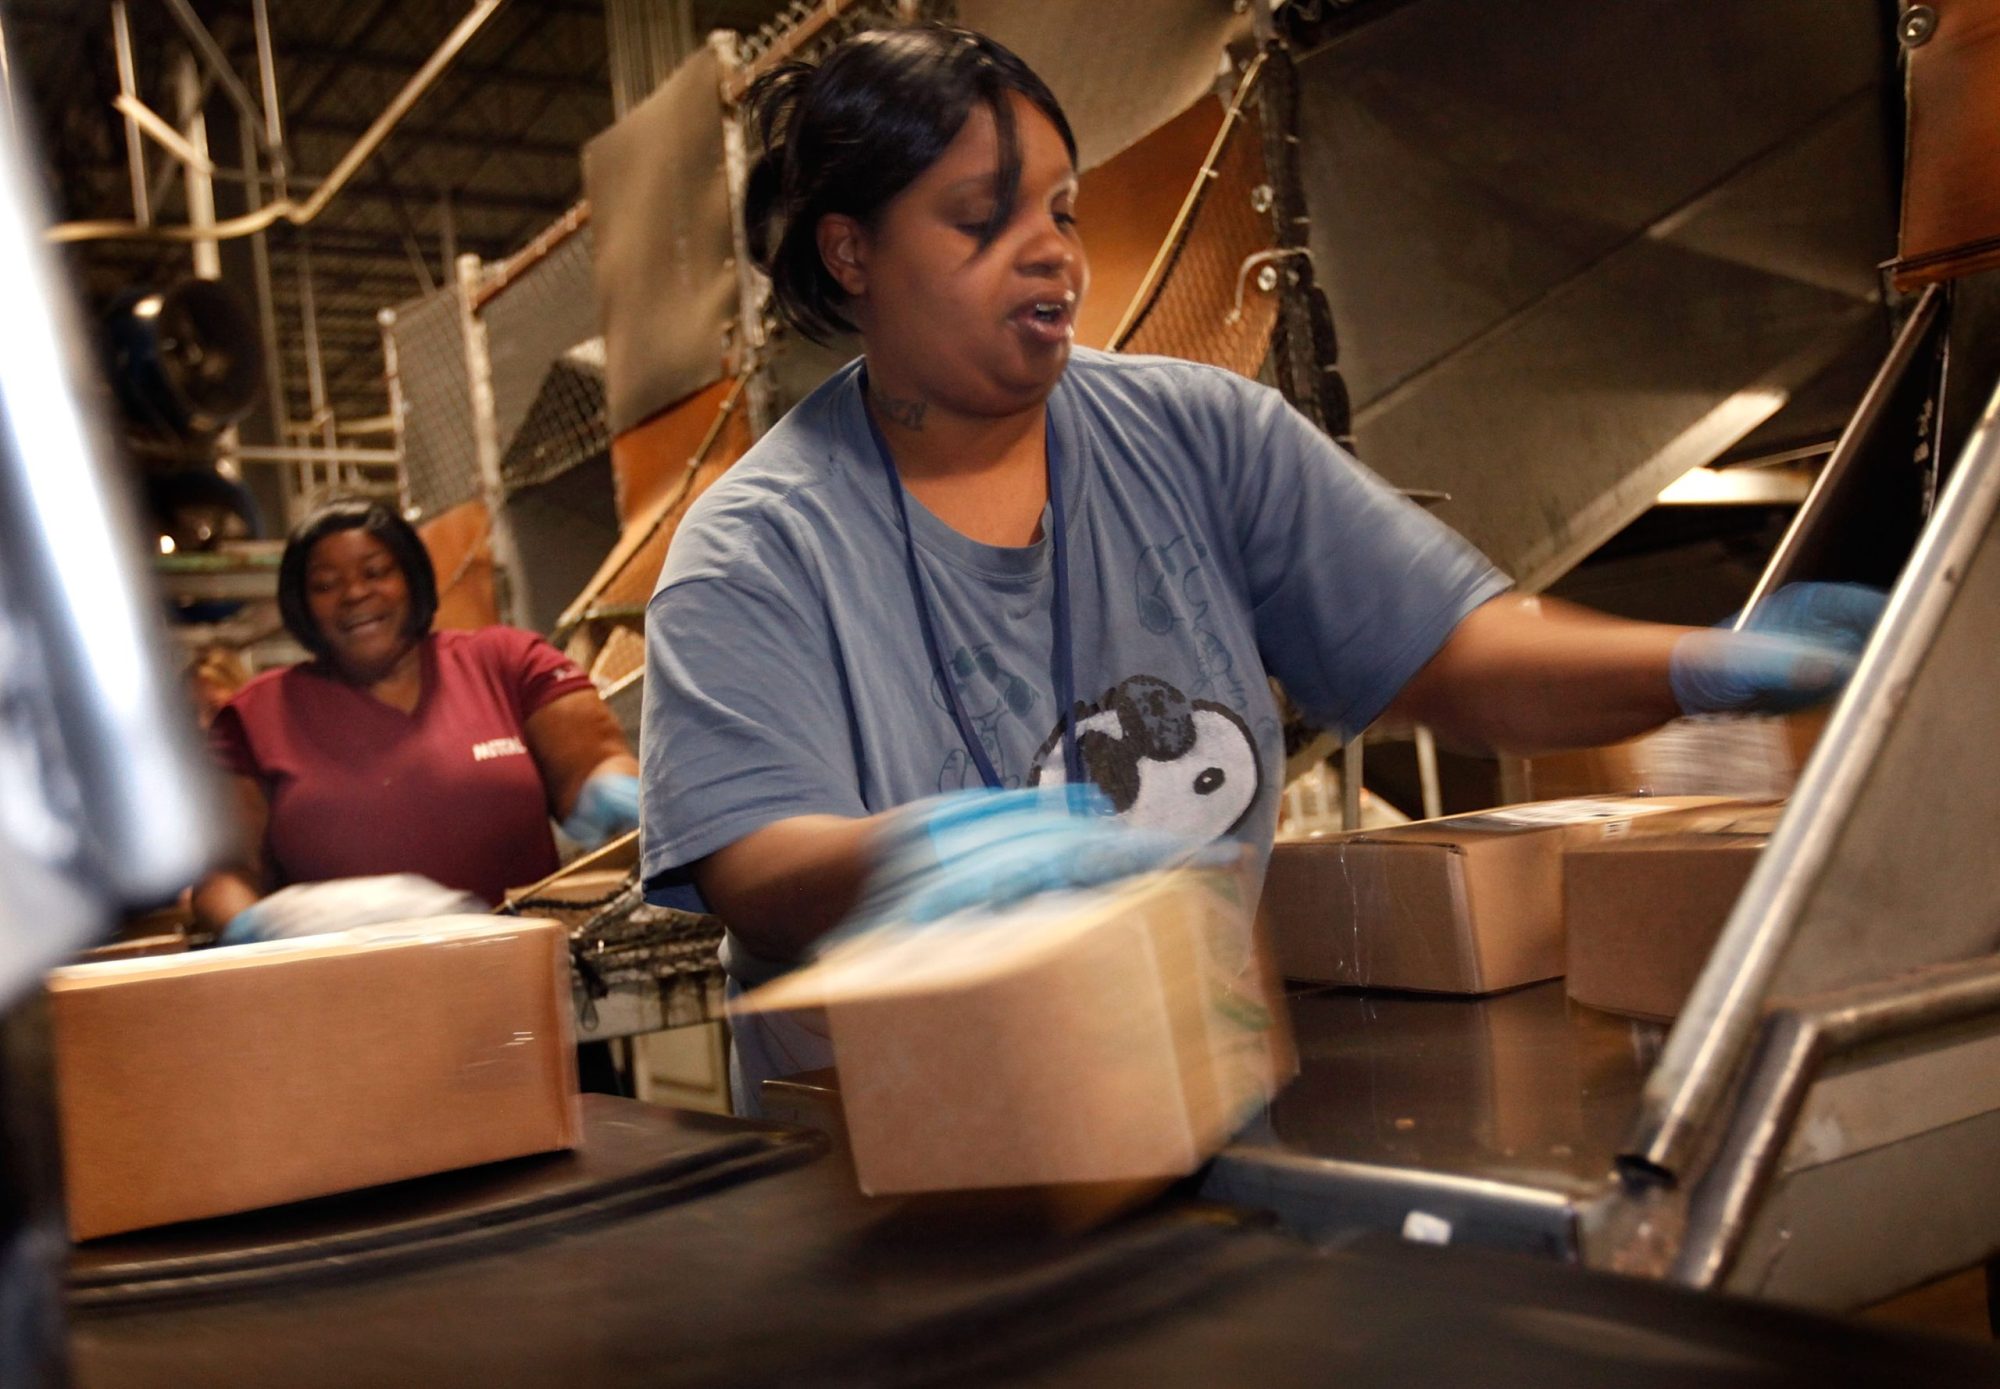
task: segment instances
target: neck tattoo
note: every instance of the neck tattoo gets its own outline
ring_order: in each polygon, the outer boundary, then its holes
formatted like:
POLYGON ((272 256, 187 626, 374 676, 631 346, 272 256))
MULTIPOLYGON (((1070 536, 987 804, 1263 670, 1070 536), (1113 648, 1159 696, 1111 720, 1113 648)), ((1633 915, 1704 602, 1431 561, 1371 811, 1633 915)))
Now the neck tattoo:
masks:
POLYGON ((870 391, 878 410, 886 420, 915 433, 921 431, 928 403, 919 399, 898 399, 876 389, 870 391))

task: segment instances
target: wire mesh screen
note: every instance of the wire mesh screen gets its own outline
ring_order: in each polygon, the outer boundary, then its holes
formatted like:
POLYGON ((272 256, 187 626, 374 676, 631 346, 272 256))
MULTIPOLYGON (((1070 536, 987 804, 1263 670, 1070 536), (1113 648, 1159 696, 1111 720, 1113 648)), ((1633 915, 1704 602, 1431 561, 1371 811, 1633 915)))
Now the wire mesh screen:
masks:
POLYGON ((454 287, 398 307, 389 332, 394 345, 397 400, 401 414, 405 501, 429 519, 479 495, 480 489, 460 292, 454 287))
POLYGON ((478 310, 486 334, 503 484, 508 492, 547 481, 604 453, 609 448, 603 347, 592 277, 592 237, 588 224, 562 239, 493 294, 478 310))
POLYGON ((1273 237, 1262 149, 1252 123, 1239 119, 1232 127, 1197 208, 1183 231, 1162 281, 1134 327, 1117 346, 1120 351, 1174 356, 1220 366, 1254 378, 1267 354, 1286 266, 1270 254, 1273 237))

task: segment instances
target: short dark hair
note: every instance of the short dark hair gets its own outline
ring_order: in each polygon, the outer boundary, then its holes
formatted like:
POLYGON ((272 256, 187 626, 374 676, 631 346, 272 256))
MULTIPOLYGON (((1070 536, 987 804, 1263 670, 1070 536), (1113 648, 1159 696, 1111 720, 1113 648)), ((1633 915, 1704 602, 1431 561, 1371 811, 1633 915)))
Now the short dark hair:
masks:
POLYGON ((416 640, 429 632, 438 604, 435 569, 418 533, 393 507, 378 499, 352 497, 331 499, 310 511, 291 531, 281 558, 277 588, 280 611, 285 628, 303 647, 324 660, 331 652, 311 613, 306 600, 307 574, 312 549, 324 538, 346 530, 362 530, 378 539, 388 550, 403 573, 411 597, 406 636, 416 640))
POLYGON ((820 343, 855 329, 845 312, 846 295, 820 259, 816 227, 823 216, 838 212, 872 227, 880 210, 931 165, 956 138, 975 104, 984 104, 994 116, 1000 140, 999 197, 980 239, 989 243, 1012 217, 1019 191, 1020 155, 1008 94, 1017 92, 1050 119, 1075 162, 1077 142, 1055 96, 1018 56, 987 36, 942 24, 867 31, 838 44, 816 67, 796 61, 779 66, 755 82, 745 100, 763 150, 748 179, 744 209, 751 256, 771 279, 776 309, 798 331, 820 343))

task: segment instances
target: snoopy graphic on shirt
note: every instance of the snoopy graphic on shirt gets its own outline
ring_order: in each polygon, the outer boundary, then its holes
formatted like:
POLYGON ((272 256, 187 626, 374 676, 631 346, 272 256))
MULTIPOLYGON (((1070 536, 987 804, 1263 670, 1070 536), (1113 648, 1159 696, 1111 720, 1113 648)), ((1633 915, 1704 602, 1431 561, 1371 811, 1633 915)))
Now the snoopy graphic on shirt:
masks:
MULTIPOLYGON (((1075 732, 1084 776, 1104 791, 1118 816, 1133 825, 1207 842, 1238 827, 1258 796, 1261 774, 1252 733, 1240 715, 1217 701, 1190 699, 1170 683, 1155 676, 1136 675, 1121 682, 1078 713, 1075 732)), ((1028 779, 1030 786, 1065 782, 1062 727, 1059 721, 1037 752, 1028 779)))

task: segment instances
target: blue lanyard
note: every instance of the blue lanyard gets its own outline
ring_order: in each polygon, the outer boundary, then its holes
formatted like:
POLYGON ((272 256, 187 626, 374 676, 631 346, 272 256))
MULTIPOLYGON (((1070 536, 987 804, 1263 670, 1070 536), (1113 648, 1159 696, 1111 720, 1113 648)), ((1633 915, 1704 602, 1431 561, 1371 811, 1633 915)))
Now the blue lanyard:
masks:
MULTIPOLYGON (((886 442, 865 402, 867 382, 864 374, 862 380, 864 414, 899 517, 904 542, 909 583, 928 657, 960 736, 986 787, 1000 790, 1004 785, 963 707, 936 634, 918 560, 903 487, 886 442)), ((1069 785, 1081 785, 1084 780, 1076 733, 1070 599, 1068 589, 1065 509, 1052 419, 1045 435, 1054 581, 1053 618, 1054 672, 1061 709, 1065 774, 1069 785)))

